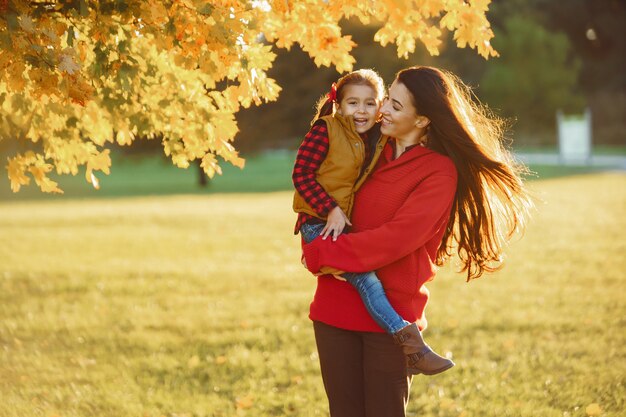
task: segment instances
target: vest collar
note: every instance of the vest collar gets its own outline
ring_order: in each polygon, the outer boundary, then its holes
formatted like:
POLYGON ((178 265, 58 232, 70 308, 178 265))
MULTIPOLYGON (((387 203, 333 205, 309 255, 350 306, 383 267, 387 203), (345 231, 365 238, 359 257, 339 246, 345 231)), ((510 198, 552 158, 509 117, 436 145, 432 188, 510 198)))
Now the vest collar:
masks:
POLYGON ((346 129, 352 134, 356 135, 357 137, 361 137, 361 136, 356 130, 356 129, 353 118, 351 117, 345 117, 341 115, 337 112, 335 112, 333 116, 333 118, 334 118, 340 122, 342 126, 346 129))

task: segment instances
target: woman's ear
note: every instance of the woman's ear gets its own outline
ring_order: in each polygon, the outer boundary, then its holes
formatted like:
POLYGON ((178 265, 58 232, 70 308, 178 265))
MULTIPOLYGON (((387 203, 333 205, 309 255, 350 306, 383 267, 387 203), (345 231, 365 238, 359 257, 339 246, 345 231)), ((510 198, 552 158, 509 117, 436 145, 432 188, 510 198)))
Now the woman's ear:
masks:
POLYGON ((418 116, 418 117, 416 121, 415 126, 419 128, 424 128, 430 124, 430 120, 425 116, 418 116))

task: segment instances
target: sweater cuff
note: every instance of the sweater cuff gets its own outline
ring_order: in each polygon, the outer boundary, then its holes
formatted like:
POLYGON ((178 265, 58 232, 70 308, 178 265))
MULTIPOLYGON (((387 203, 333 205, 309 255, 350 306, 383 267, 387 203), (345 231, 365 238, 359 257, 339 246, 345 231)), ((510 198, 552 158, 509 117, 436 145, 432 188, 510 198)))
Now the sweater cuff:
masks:
POLYGON ((316 241, 320 239, 316 239, 310 243, 302 246, 303 254, 305 261, 307 269, 312 273, 317 274, 320 269, 320 265, 319 252, 316 241))

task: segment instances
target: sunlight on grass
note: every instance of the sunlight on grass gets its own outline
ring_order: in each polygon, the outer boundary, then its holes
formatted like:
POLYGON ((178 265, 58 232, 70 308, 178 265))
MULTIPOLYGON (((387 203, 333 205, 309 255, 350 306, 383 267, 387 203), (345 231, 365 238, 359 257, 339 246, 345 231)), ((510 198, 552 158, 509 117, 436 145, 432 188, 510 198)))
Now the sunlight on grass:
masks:
MULTIPOLYGON (((328 414, 308 312, 315 281, 299 264, 299 240, 291 234, 295 216, 291 211, 291 192, 240 194, 1 203, 0 211, 0 416, 189 416, 323 416, 328 414)), ((524 238, 512 244, 504 270, 469 284, 449 266, 443 269, 430 287, 428 342, 441 352, 451 351, 458 367, 439 376, 414 378, 409 409, 412 416, 543 416, 618 416, 625 407, 625 323, 626 177, 622 174, 600 174, 533 182, 532 189, 542 201, 524 238)))

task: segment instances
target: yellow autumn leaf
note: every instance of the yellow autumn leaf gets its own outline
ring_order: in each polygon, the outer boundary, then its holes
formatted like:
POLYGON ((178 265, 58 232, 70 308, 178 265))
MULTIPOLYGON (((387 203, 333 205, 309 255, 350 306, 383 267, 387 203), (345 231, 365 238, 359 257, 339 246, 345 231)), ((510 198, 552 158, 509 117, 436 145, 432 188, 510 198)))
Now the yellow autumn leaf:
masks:
POLYGON ((177 167, 182 168, 187 168, 190 166, 190 162, 186 155, 184 153, 180 152, 178 153, 172 154, 171 159, 172 157, 172 161, 177 167))
POLYGON ((585 410, 587 415, 590 416, 600 416, 602 413, 602 409, 598 403, 592 403, 587 406, 585 410))
POLYGON ((91 100, 94 92, 94 88, 79 74, 70 75, 64 74, 65 84, 67 87, 67 94, 73 103, 76 103, 84 107, 88 101, 91 100))
POLYGON ((63 191, 58 188, 58 183, 50 179, 47 175, 52 169, 54 167, 52 165, 47 163, 39 156, 34 162, 28 169, 33 176, 37 184, 43 192, 63 193, 63 191))
POLYGON ((247 409, 251 408, 254 404, 254 396, 250 394, 247 395, 243 397, 240 397, 236 398, 236 409, 239 410, 247 409))
POLYGON ((218 155, 225 159, 225 160, 233 165, 243 169, 245 165, 245 159, 238 156, 238 153, 235 148, 231 144, 224 140, 218 140, 222 144, 216 148, 218 155))
POLYGON ((123 128, 117 132, 116 136, 116 140, 118 144, 123 146, 128 145, 130 145, 134 139, 134 134, 126 127, 123 128))
POLYGON ((421 10, 423 15, 427 17, 433 17, 437 16, 444 10, 445 6, 444 0, 423 0, 421 10))
POLYGON ((429 53, 434 56, 439 55, 439 48, 442 43, 441 37, 442 33, 440 29, 436 27, 429 27, 424 35, 420 38, 422 42, 425 46, 429 53))
POLYGON ((290 10, 292 9, 293 3, 287 0, 270 0, 269 2, 271 6, 272 11, 282 14, 287 14, 292 11, 290 10))
POLYGON ((166 23, 169 19, 167 10, 165 6, 161 1, 150 0, 143 2, 142 8, 147 22, 152 23, 158 25, 162 25, 166 23))
POLYGON ((43 95, 54 96, 57 89, 59 80, 58 76, 54 73, 41 68, 31 68, 28 72, 28 77, 33 83, 33 94, 37 97, 43 95))
POLYGON ((94 102, 88 102, 80 120, 80 127, 93 142, 97 145, 102 146, 105 142, 113 140, 113 126, 110 120, 110 115, 101 108, 94 102))
POLYGON ((474 7, 473 8, 479 11, 484 12, 488 11, 489 5, 491 2, 491 0, 472 0, 470 4, 474 7))
POLYGON ((213 178, 216 173, 220 175, 223 173, 214 154, 208 152, 202 159, 202 161, 200 165, 209 178, 213 178))
POLYGON ((30 182, 30 178, 25 175, 25 173, 28 163, 25 157, 17 156, 12 158, 8 158, 8 164, 7 166, 8 176, 11 183, 11 188, 13 192, 18 192, 22 185, 28 185, 30 182))
POLYGON ((228 140, 234 138, 235 134, 239 131, 238 127, 233 115, 229 113, 225 112, 217 112, 212 115, 211 119, 211 123, 207 124, 208 133, 211 137, 211 135, 218 139, 224 140, 228 140))
POLYGON ((7 78, 6 82, 10 89, 17 92, 23 90, 26 83, 26 81, 23 75, 25 68, 24 62, 16 61, 8 66, 7 71, 7 78))
POLYGON ((107 176, 110 172, 111 159, 110 156, 110 149, 106 149, 103 151, 95 154, 91 154, 88 158, 86 165, 86 173, 85 175, 87 182, 91 183, 95 189, 100 189, 100 184, 98 179, 95 175, 93 171, 96 170, 104 172, 107 176))
POLYGON ((187 363, 188 368, 193 369, 200 365, 200 359, 198 355, 192 355, 194 356, 190 357, 187 363))

